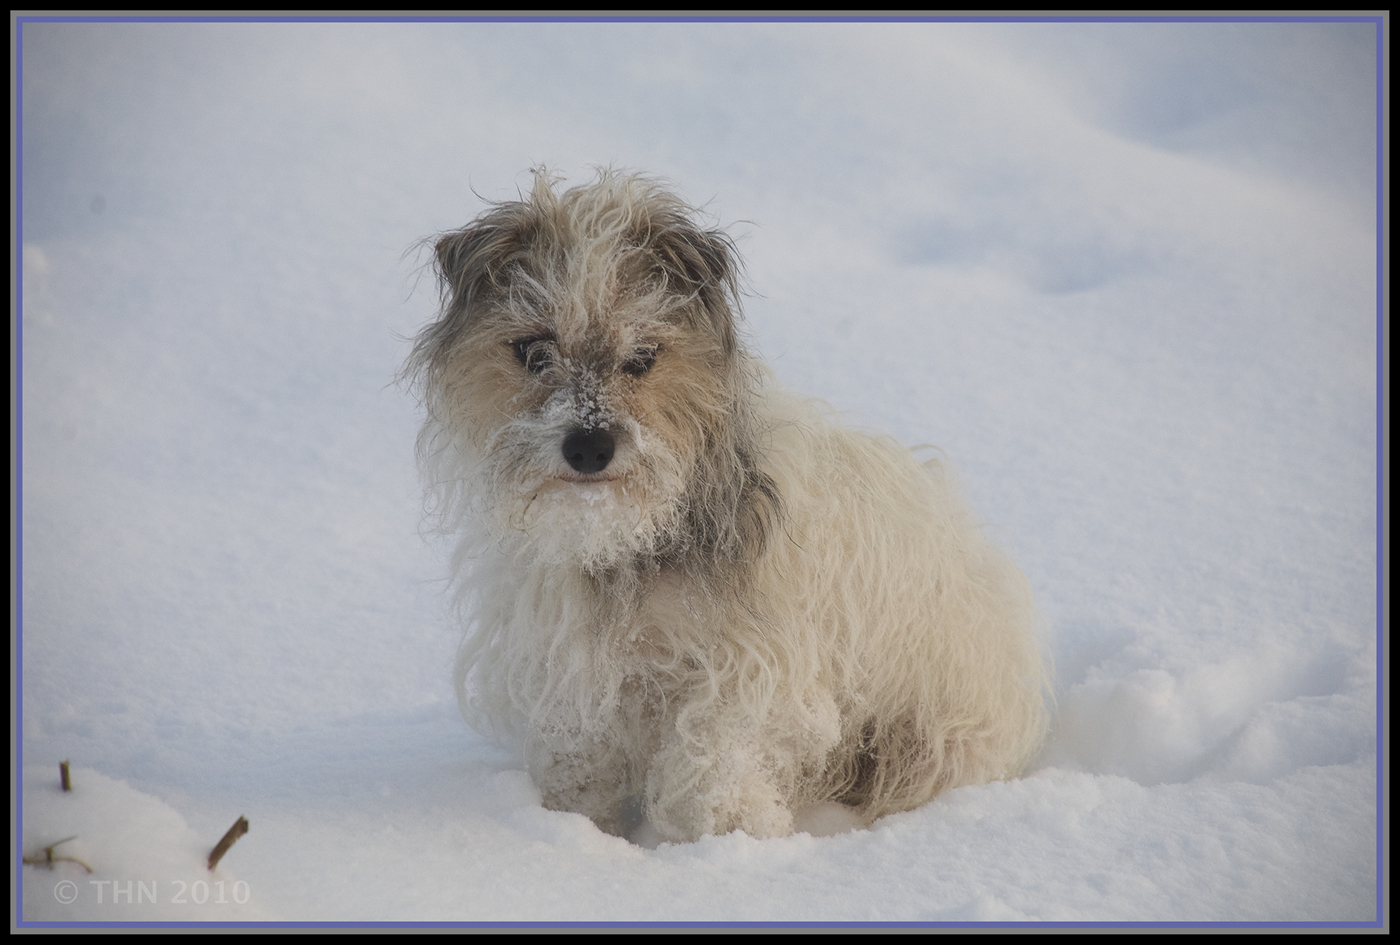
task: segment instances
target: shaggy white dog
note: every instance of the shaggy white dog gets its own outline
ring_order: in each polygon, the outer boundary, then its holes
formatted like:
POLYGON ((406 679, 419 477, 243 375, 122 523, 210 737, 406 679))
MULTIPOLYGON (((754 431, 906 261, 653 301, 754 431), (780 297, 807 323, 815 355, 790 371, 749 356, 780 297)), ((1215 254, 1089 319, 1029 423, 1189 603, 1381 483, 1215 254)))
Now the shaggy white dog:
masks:
POLYGON ((521 739, 529 769, 551 809, 586 813, 605 831, 625 835, 646 818, 660 839, 680 842, 741 829, 758 838, 791 833, 795 812, 839 802, 863 822, 918 806, 948 788, 1016 775, 1038 746, 1045 727, 1045 671, 1034 637, 1034 611, 1025 577, 983 534, 938 461, 922 465, 894 441, 840 429, 822 408, 776 391, 736 333, 739 263, 731 240, 650 179, 602 171, 594 183, 562 192, 541 173, 528 200, 502 203, 435 243, 443 311, 418 337, 407 371, 419 384, 429 414, 420 438, 420 459, 444 525, 462 536, 454 564, 467 631, 455 674, 464 711, 474 726, 521 739))

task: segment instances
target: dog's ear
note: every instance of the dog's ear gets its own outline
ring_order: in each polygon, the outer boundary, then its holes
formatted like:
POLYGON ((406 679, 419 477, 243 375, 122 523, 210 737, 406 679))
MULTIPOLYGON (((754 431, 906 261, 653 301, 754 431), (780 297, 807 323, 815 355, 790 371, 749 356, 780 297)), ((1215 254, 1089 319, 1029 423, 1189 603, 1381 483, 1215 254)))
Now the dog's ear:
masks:
POLYGON ((530 234, 522 213, 522 204, 504 204, 465 228, 442 235, 435 244, 435 267, 443 297, 445 314, 459 319, 466 317, 473 302, 481 295, 501 286, 504 282, 503 271, 511 260, 519 256, 529 242, 530 234))
POLYGON ((442 300, 440 317, 419 333, 403 375, 416 379, 431 389, 448 356, 468 330, 482 300, 500 290, 505 284, 508 268, 528 247, 530 231, 523 204, 506 202, 462 229, 440 235, 434 243, 434 267, 442 300))
POLYGON ((732 239, 722 231, 699 229, 688 222, 665 227, 654 234, 652 243, 669 284, 696 298, 699 302, 706 322, 704 326, 714 333, 727 355, 737 350, 736 318, 739 310, 739 286, 741 263, 732 239))

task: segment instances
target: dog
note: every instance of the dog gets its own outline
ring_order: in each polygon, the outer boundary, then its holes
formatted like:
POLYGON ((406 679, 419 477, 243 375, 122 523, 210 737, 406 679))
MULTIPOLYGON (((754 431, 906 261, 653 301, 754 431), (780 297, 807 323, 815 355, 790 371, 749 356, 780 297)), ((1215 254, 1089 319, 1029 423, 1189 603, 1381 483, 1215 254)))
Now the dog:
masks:
POLYGON ((604 170, 589 184, 561 191, 560 181, 539 170, 529 197, 495 204, 468 225, 432 239, 441 311, 417 336, 405 370, 427 409, 417 451, 439 526, 458 536, 453 568, 465 633, 454 676, 464 716, 481 731, 517 740, 547 809, 585 814, 604 832, 680 842, 741 830, 754 837, 788 836, 802 812, 839 805, 857 825, 922 805, 946 789, 1017 776, 1045 733, 1047 680, 1028 581, 982 531, 940 461, 923 464, 892 440, 843 429, 823 406, 781 392, 739 336, 741 263, 733 240, 651 177, 604 170))

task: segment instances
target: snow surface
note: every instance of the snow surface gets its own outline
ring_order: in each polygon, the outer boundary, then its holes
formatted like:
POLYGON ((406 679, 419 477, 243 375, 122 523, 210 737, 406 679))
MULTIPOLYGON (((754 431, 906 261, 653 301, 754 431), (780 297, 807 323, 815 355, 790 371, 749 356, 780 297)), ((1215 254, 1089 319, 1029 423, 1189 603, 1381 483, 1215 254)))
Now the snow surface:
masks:
POLYGON ((1378 914, 1376 36, 1377 23, 25 23, 22 28, 23 291, 22 326, 22 851, 83 860, 21 869, 23 921, 345 921, 1376 922, 1378 914), (512 749, 493 745, 459 721, 451 688, 444 549, 424 539, 412 447, 420 415, 393 377, 437 300, 414 243, 516 193, 541 162, 580 182, 605 163, 658 173, 732 229, 749 261, 749 336, 789 387, 827 399, 863 426, 947 451, 980 513, 1031 576, 1057 666, 1058 717, 1044 754, 1023 780, 961 789, 865 831, 760 841, 738 834, 646 850, 600 833, 583 816, 546 811, 512 749), (211 875, 203 859, 239 814, 252 826, 211 875), (74 792, 56 789, 62 759, 74 764, 74 792))

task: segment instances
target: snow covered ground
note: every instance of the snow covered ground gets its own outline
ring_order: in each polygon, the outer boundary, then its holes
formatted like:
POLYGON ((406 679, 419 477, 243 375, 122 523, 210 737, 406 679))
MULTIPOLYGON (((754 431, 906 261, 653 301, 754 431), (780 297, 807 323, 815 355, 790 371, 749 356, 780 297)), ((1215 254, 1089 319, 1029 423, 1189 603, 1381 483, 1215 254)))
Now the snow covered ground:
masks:
POLYGON ((1376 23, 29 23, 23 25, 22 592, 22 851, 81 859, 19 869, 23 921, 618 922, 1377 922, 1378 898, 1376 23), (750 265, 749 337, 789 387, 830 400, 857 424, 946 450, 979 511, 1032 578, 1057 668, 1058 715, 1045 752, 1023 780, 961 789, 862 832, 759 841, 740 834, 648 850, 599 833, 583 816, 546 811, 514 752, 468 730, 455 711, 443 549, 424 540, 413 452, 419 411, 393 377, 437 300, 412 245, 524 187, 540 162, 580 183, 606 163, 658 173, 732 229, 750 265), (252 826, 211 875, 203 858, 239 814, 252 826), (73 761, 74 792, 56 787, 63 759, 73 761))

